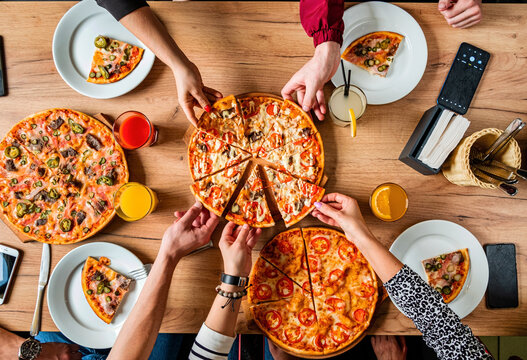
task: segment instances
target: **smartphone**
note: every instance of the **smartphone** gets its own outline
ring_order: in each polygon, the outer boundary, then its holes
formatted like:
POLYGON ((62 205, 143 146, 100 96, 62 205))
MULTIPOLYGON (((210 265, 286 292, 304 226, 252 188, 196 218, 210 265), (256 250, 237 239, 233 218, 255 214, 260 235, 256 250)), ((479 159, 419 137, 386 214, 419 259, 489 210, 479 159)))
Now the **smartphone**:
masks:
POLYGON ((449 72, 440 92, 437 103, 462 115, 466 113, 478 86, 484 71, 490 58, 490 53, 467 43, 463 42, 460 46, 449 72))
POLYGON ((510 243, 492 244, 484 245, 489 267, 489 278, 486 301, 488 308, 513 308, 518 307, 518 292, 517 273, 515 245, 510 243))
POLYGON ((5 61, 4 52, 4 48, 3 39, 1 35, 0 38, 0 96, 4 96, 7 95, 7 89, 6 72, 5 61))
POLYGON ((6 298, 11 284, 14 276, 13 275, 18 261, 19 255, 19 251, 15 249, 0 244, 0 304, 3 304, 6 298))

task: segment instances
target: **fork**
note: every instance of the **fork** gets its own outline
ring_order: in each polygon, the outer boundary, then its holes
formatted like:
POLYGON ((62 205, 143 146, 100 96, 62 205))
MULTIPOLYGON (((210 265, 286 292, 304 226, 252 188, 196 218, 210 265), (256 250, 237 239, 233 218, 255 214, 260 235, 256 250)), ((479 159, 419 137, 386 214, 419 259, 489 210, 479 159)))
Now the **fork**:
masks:
POLYGON ((128 277, 130 277, 136 281, 142 280, 147 278, 152 266, 152 264, 146 264, 141 267, 133 270, 128 273, 128 277))

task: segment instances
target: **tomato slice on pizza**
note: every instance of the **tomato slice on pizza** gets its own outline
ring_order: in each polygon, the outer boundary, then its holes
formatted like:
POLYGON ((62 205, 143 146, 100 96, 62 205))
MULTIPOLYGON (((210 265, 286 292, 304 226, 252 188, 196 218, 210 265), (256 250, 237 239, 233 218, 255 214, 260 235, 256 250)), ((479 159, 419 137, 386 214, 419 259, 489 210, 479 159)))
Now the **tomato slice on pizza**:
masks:
POLYGON ((191 190, 197 200, 201 201, 206 208, 219 216, 222 215, 244 172, 248 164, 248 160, 221 171, 213 175, 204 178, 191 184, 191 190))
POLYGON ((265 166, 267 177, 270 183, 277 206, 287 227, 299 221, 310 213, 314 208, 314 203, 321 200, 324 193, 324 189, 316 185, 294 178, 289 175, 265 166))
POLYGON ((385 31, 379 31, 364 35, 351 43, 346 49, 341 58, 367 71, 371 74, 386 77, 400 44, 405 37, 397 33, 385 31))
POLYGON ((129 289, 132 280, 118 273, 110 268, 110 261, 107 257, 102 257, 98 260, 88 256, 83 268, 81 278, 83 291, 87 301, 92 309, 98 317, 108 324, 110 324, 129 289))
POLYGON ((270 227, 275 225, 273 218, 268 206, 261 178, 260 179, 258 166, 255 166, 226 217, 226 219, 239 225, 248 224, 253 227, 270 227))

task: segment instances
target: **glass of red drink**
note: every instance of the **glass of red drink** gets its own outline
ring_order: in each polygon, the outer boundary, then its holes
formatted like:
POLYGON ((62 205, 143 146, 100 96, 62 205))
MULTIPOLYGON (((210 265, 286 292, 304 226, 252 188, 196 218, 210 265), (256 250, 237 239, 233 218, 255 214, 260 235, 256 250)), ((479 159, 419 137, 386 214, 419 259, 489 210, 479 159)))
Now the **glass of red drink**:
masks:
POLYGON ((119 144, 124 148, 130 150, 136 149, 153 145, 157 141, 158 131, 145 115, 136 111, 127 111, 120 115, 116 120, 113 126, 113 134, 119 144))

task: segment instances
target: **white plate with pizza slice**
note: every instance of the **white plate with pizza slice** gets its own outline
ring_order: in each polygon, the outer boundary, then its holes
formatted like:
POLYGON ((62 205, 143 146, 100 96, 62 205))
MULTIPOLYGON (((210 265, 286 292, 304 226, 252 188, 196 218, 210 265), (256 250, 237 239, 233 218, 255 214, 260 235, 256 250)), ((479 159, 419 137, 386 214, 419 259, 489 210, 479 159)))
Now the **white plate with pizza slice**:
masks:
MULTIPOLYGON (((390 103, 398 100, 409 94, 417 85, 423 76, 427 63, 428 51, 426 39, 422 30, 417 22, 408 12, 397 6, 389 3, 377 1, 371 1, 358 4, 347 9, 344 13, 343 18, 345 25, 341 54, 355 40, 369 33, 380 31, 388 31, 397 33, 404 36, 386 77, 382 77, 371 74, 365 70, 344 60, 346 77, 351 69, 351 84, 357 86, 365 93, 368 104, 379 105, 390 103)), ((339 68, 331 80, 336 87, 344 84, 342 69, 339 68)))
POLYGON ((110 268, 126 276, 133 270, 141 268, 143 264, 132 252, 118 245, 105 242, 94 242, 79 247, 71 251, 61 259, 54 269, 49 282, 47 294, 48 309, 53 320, 58 329, 73 342, 86 347, 100 349, 112 347, 118 335, 121 328, 136 302, 146 280, 132 281, 129 291, 125 296, 111 323, 107 324, 96 315, 89 305, 83 292, 81 278, 82 268, 89 256, 97 259, 103 256, 111 260, 110 268))
POLYGON ((473 234, 463 227, 453 222, 442 220, 429 220, 414 225, 400 234, 391 246, 390 251, 402 262, 418 273, 426 282, 427 278, 422 264, 424 260, 461 249, 468 248, 470 266, 467 278, 459 295, 447 305, 462 319, 471 313, 481 301, 487 288, 489 273, 487 258, 481 244, 473 234))
POLYGON ((90 97, 100 99, 107 99, 117 97, 127 93, 139 85, 149 73, 155 60, 155 55, 149 49, 121 24, 117 21, 103 8, 98 6, 95 0, 83 0, 74 5, 62 18, 56 28, 53 39, 53 59, 58 72, 66 83, 72 88, 81 94, 90 97), (144 54, 138 65, 124 78, 116 82, 105 84, 97 84, 86 81, 90 73, 91 65, 95 49, 94 40, 101 35, 143 48, 144 54))

